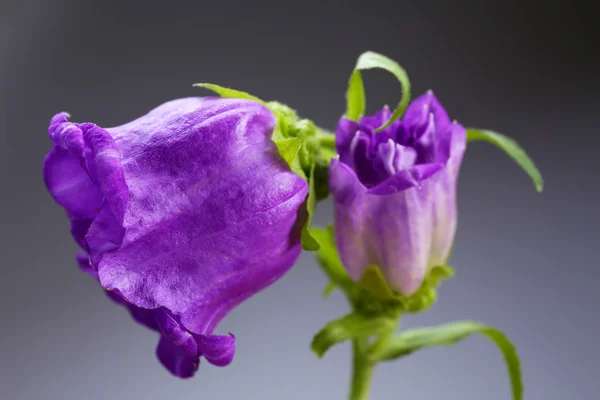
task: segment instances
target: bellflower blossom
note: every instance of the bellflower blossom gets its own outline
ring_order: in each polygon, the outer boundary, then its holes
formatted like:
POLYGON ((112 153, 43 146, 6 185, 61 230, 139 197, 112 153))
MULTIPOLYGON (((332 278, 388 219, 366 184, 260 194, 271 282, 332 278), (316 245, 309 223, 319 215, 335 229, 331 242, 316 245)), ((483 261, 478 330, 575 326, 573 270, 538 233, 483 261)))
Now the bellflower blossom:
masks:
POLYGON ((184 98, 165 103, 144 116, 124 125, 104 129, 92 123, 71 123, 66 113, 59 113, 50 120, 49 135, 54 145, 44 161, 44 178, 51 195, 65 210, 71 222, 71 234, 85 252, 77 257, 82 269, 94 276, 113 300, 128 308, 135 320, 161 334, 156 354, 164 366, 177 376, 190 377, 197 370, 201 355, 216 366, 225 366, 233 360, 234 335, 213 335, 214 327, 236 305, 275 281, 291 268, 301 251, 300 234, 303 218, 299 212, 308 192, 307 182, 292 172, 280 156, 271 138, 276 122, 275 115, 264 106, 251 100, 212 98, 184 98))
POLYGON ((387 107, 372 116, 360 118, 358 122, 343 118, 339 121, 336 133, 336 146, 339 157, 331 162, 329 179, 331 192, 334 198, 336 243, 343 263, 352 279, 359 281, 368 267, 374 265, 379 267, 389 286, 405 296, 413 294, 420 286, 431 268, 445 263, 451 250, 457 222, 456 207, 456 189, 459 169, 466 146, 466 131, 459 123, 451 122, 446 112, 431 91, 411 102, 403 118, 380 132, 373 132, 391 117, 391 113, 387 107))

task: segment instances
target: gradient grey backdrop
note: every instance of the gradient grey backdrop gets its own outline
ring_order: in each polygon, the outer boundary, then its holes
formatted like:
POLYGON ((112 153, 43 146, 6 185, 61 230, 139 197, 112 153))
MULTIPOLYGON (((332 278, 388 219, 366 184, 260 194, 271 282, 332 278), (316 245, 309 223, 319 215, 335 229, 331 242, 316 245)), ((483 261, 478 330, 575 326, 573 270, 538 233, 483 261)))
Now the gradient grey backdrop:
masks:
MULTIPOLYGON (((382 52, 402 63, 412 78, 415 95, 432 87, 454 118, 470 126, 494 128, 519 140, 544 172, 548 187, 540 196, 523 172, 495 148, 482 143, 469 146, 459 186, 460 222, 452 261, 458 275, 442 286, 439 302, 424 315, 405 317, 404 328, 468 318, 483 321, 504 329, 521 351, 527 400, 597 400, 599 390, 598 307, 598 181, 599 33, 597 15, 582 2, 463 2, 459 1, 307 2, 268 7, 255 1, 218 2, 140 1, 5 1, 0 2, 0 91, 1 165, 0 398, 9 400, 192 399, 344 399, 348 391, 350 351, 348 344, 336 347, 320 361, 308 350, 311 337, 325 322, 347 311, 339 292, 326 301, 319 296, 326 282, 309 253, 303 255, 294 269, 278 283, 244 303, 224 319, 217 331, 237 334, 236 360, 223 370, 204 362, 195 378, 184 382, 170 376, 153 357, 157 336, 132 322, 126 312, 106 299, 93 279, 79 272, 74 259, 76 247, 69 234, 67 219, 45 190, 41 175, 42 159, 51 146, 45 131, 50 117, 58 111, 70 111, 74 121, 93 121, 104 126, 120 125, 171 98, 209 93, 191 87, 192 82, 214 82, 287 103, 325 127, 332 128, 344 110, 345 84, 356 56, 367 49, 382 52)), ((400 362, 382 365, 376 371, 372 399, 508 400, 510 395, 504 364, 493 345, 475 336, 455 347, 426 350, 400 362)), ((366 78, 370 111, 398 100, 398 86, 390 76, 372 71, 366 78)), ((321 204, 317 223, 330 222, 331 204, 321 204)))

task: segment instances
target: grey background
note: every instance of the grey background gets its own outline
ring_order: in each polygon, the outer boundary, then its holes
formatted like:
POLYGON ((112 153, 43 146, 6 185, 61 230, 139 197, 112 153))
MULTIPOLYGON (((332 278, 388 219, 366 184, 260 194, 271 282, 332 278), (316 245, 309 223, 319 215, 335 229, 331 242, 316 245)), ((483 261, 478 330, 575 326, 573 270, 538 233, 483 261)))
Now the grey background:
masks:
MULTIPOLYGON (((132 322, 124 310, 108 301, 93 280, 78 271, 74 258, 76 250, 63 212, 46 193, 41 176, 42 159, 51 146, 45 131, 53 113, 68 110, 76 121, 92 121, 105 126, 121 124, 172 98, 209 93, 190 86, 197 81, 214 82, 286 102, 321 125, 332 129, 344 109, 344 87, 356 56, 367 49, 379 51, 401 62, 411 76, 415 95, 433 87, 453 117, 467 125, 492 128, 515 138, 526 148, 546 176, 547 188, 540 196, 527 178, 508 158, 491 146, 475 143, 467 153, 459 186, 460 222, 452 261, 459 274, 440 289, 440 300, 428 313, 403 319, 404 328, 468 318, 483 321, 504 329, 521 351, 527 400, 598 399, 598 269, 597 265, 599 213, 596 207, 599 191, 597 174, 599 62, 597 14, 584 2, 467 2, 459 1, 281 2, 277 5, 241 0, 235 2, 119 1, 4 1, 0 2, 1 259, 0 302, 0 398, 5 399, 344 399, 348 393, 350 346, 337 346, 320 361, 309 350, 310 337, 328 321, 347 311, 339 292, 326 301, 319 296, 326 282, 309 253, 303 255, 294 269, 278 283, 244 303, 224 319, 217 331, 237 334, 237 351, 234 363, 223 370, 204 363, 195 378, 184 382, 170 376, 153 357, 157 336, 132 322)), ((376 371, 372 399, 510 399, 504 363, 494 347, 483 339, 474 337, 454 347, 426 350, 399 362, 382 365, 376 371)), ((370 72, 366 78, 370 111, 398 100, 398 85, 385 73, 370 72)), ((329 222, 331 207, 327 202, 319 206, 318 224, 329 222)))

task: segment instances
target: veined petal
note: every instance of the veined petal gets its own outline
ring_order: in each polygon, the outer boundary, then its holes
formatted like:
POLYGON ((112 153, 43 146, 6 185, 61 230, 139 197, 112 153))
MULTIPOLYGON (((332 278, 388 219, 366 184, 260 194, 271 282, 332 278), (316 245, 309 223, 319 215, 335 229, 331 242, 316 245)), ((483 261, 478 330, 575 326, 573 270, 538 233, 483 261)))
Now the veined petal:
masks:
POLYGON ((400 192, 415 187, 419 187, 423 181, 428 179, 444 167, 443 164, 437 163, 431 163, 429 164, 424 164, 416 165, 404 170, 401 170, 378 185, 368 190, 368 194, 379 195, 388 195, 393 193, 400 192))
MULTIPOLYGON (((330 169, 330 188, 334 199, 336 235, 336 241, 342 262, 352 279, 359 281, 369 264, 379 266, 392 287, 405 295, 409 295, 418 289, 428 268, 428 261, 431 245, 432 211, 427 171, 402 171, 387 180, 389 186, 378 192, 374 189, 366 190, 350 168, 338 160, 333 160, 330 169), (421 181, 417 181, 414 176, 418 176, 424 182, 418 187, 421 181), (402 185, 402 190, 397 190, 402 185)), ((431 171, 438 171, 440 167, 432 168, 431 171)))
MULTIPOLYGON (((336 241, 342 262, 351 277, 358 282, 369 265, 379 266, 391 287, 407 296, 415 292, 421 284, 428 267, 428 262, 431 245, 432 211, 427 179, 421 188, 414 186, 389 194, 374 194, 364 191, 357 193, 355 200, 351 203, 338 201, 338 192, 332 190, 335 208, 335 225, 336 241)), ((339 179, 334 169, 329 179, 339 179)))
POLYGON ((245 299, 274 282, 291 268, 301 251, 300 236, 303 219, 302 207, 308 192, 307 182, 292 172, 271 139, 276 118, 265 106, 250 100, 210 98, 186 98, 166 103, 140 118, 122 126, 104 129, 90 123, 77 124, 68 121, 66 113, 57 114, 51 121, 49 134, 55 146, 46 159, 44 170, 45 180, 53 196, 66 210, 71 219, 73 236, 89 254, 78 257, 82 269, 99 280, 109 297, 129 310, 135 320, 162 334, 156 353, 163 364, 175 375, 185 377, 193 375, 202 354, 213 364, 223 366, 231 362, 235 348, 233 336, 212 335, 215 326, 226 313, 245 299))
POLYGON ((168 338, 164 336, 160 338, 156 351, 156 355, 162 365, 174 375, 181 378, 189 378, 193 376, 198 368, 200 363, 200 359, 199 355, 189 356, 181 347, 176 345, 168 338))
POLYGON ((440 265, 444 265, 449 257, 454 239, 457 223, 457 186, 460 166, 466 147, 466 131, 459 123, 452 123, 450 132, 451 136, 450 143, 450 157, 444 169, 437 174, 432 178, 433 218, 433 233, 430 266, 440 265))
POLYGON ((228 335, 196 335, 196 339, 202 356, 213 365, 223 367, 229 365, 233 359, 235 351, 235 337, 232 333, 228 335))
POLYGON ((466 142, 466 132, 458 123, 451 123, 446 112, 431 91, 412 102, 402 120, 380 132, 368 136, 365 132, 370 132, 369 124, 376 123, 386 110, 372 117, 362 117, 351 141, 348 122, 338 124, 338 144, 344 144, 350 151, 338 147, 341 155, 345 151, 346 157, 332 161, 329 172, 330 187, 334 200, 336 241, 342 262, 353 279, 359 280, 369 265, 379 266, 390 287, 409 297, 419 288, 430 268, 445 263, 450 252, 456 227, 456 182, 466 142), (356 162, 356 149, 368 149, 361 162, 356 162))
POLYGON ((336 148, 341 160, 347 164, 351 163, 352 157, 351 144, 354 139, 356 134, 359 130, 359 126, 357 122, 348 119, 343 116, 339 121, 336 130, 335 138, 336 144, 336 148))
POLYGON ((81 166, 79 160, 71 155, 67 150, 60 147, 54 147, 47 155, 44 162, 44 179, 47 187, 56 202, 65 208, 65 210, 70 217, 78 219, 91 219, 95 217, 103 202, 103 196, 101 190, 90 179, 86 171, 81 166))
POLYGON ((417 130, 422 134, 428 122, 429 113, 433 113, 436 130, 440 132, 448 132, 451 122, 449 117, 445 109, 438 100, 431 90, 413 100, 407 109, 403 117, 405 127, 410 130, 417 130))

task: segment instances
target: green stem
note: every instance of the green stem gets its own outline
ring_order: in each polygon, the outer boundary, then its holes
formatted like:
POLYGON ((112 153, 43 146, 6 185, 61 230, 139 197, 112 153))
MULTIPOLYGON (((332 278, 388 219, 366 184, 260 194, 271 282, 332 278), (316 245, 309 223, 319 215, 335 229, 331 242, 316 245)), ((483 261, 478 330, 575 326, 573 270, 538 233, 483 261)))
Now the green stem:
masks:
POLYGON ((370 346, 369 353, 371 359, 376 360, 380 359, 381 353, 385 351, 389 342, 394 334, 398 326, 398 320, 394 325, 390 327, 390 329, 380 335, 371 347, 370 346))
POLYGON ((353 340, 353 374, 352 378, 350 400, 366 400, 368 399, 373 371, 375 364, 370 361, 369 352, 369 344, 367 338, 359 338, 353 340))
POLYGON ((350 400, 367 400, 369 396, 373 372, 377 362, 372 360, 378 359, 377 357, 386 347, 397 327, 397 324, 393 324, 388 331, 382 333, 372 345, 369 344, 368 338, 358 338, 353 340, 353 374, 352 378, 350 400))

